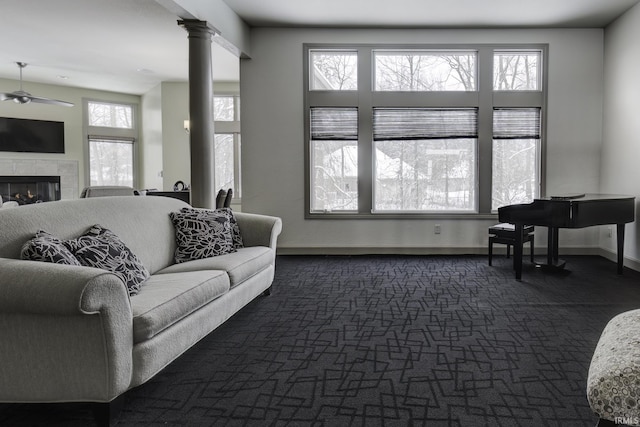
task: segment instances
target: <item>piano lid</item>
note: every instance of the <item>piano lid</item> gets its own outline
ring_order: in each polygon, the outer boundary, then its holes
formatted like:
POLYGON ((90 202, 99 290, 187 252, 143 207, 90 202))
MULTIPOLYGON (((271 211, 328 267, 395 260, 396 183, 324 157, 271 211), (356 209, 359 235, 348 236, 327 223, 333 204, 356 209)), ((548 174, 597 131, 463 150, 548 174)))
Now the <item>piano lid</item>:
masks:
POLYGON ((575 200, 580 202, 585 201, 617 200, 626 199, 633 199, 636 197, 629 195, 613 194, 591 193, 568 193, 566 194, 561 194, 553 195, 545 197, 541 197, 534 200, 543 200, 547 201, 551 200, 556 201, 568 201, 575 200))
POLYGON ((518 223, 523 224, 562 228, 579 228, 596 225, 613 224, 621 224, 635 221, 635 196, 603 194, 587 194, 574 198, 549 198, 535 199, 531 204, 524 204, 505 206, 498 209, 499 222, 518 223))

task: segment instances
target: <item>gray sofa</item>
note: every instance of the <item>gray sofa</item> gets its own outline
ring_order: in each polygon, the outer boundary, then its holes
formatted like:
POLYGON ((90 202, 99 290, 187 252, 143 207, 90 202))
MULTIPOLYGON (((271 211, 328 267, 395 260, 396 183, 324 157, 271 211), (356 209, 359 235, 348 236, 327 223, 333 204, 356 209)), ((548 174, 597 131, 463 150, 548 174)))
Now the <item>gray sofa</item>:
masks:
POLYGON ((274 217, 238 212, 234 212, 245 246, 231 254, 174 264, 175 230, 169 214, 189 205, 172 197, 105 197, 53 202, 0 210, 0 402, 98 402, 110 412, 110 405, 128 390, 144 383, 239 310, 262 293, 268 294, 274 277, 276 241, 281 229, 281 219, 274 217), (20 260, 21 248, 40 228, 62 239, 74 238, 95 224, 99 224, 113 231, 143 263, 151 275, 136 295, 130 296, 122 280, 107 271, 95 268, 20 260))

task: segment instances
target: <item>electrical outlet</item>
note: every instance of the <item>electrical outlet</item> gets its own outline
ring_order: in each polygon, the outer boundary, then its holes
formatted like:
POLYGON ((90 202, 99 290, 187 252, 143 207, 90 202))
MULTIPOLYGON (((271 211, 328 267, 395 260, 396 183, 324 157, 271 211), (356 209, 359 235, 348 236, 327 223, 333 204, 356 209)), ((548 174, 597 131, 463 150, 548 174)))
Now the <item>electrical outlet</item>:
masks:
POLYGON ((435 224, 434 227, 434 234, 441 234, 441 225, 439 224, 435 224))
POLYGON ((608 238, 612 238, 613 232, 613 231, 612 227, 607 227, 607 236, 608 238))

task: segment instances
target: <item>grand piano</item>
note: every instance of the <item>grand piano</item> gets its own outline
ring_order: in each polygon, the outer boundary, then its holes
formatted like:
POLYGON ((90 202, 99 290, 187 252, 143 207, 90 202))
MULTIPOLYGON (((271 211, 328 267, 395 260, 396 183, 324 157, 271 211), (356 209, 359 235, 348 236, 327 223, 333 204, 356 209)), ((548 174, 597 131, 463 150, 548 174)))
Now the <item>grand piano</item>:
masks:
POLYGON ((558 251, 558 229, 563 228, 581 228, 598 225, 617 224, 617 268, 618 274, 622 274, 623 268, 623 256, 625 224, 635 221, 635 197, 623 195, 593 194, 579 194, 536 199, 531 203, 505 206, 498 209, 499 222, 515 224, 516 242, 514 246, 514 266, 517 280, 521 280, 522 271, 523 229, 525 225, 543 226, 548 228, 548 239, 547 262, 543 267, 558 268, 564 267, 564 263, 559 260, 558 251))

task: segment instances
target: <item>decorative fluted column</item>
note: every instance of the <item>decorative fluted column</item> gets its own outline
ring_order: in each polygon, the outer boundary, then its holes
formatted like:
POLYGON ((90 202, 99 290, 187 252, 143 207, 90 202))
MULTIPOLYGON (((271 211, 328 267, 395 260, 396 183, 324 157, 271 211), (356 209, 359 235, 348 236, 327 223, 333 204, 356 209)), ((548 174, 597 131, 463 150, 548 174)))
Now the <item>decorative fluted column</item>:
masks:
POLYGON ((190 129, 191 203, 194 207, 209 208, 215 208, 215 201, 214 174, 215 170, 213 104, 213 88, 211 46, 214 30, 208 27, 206 21, 192 20, 181 20, 177 22, 187 30, 189 42, 189 111, 190 129))

